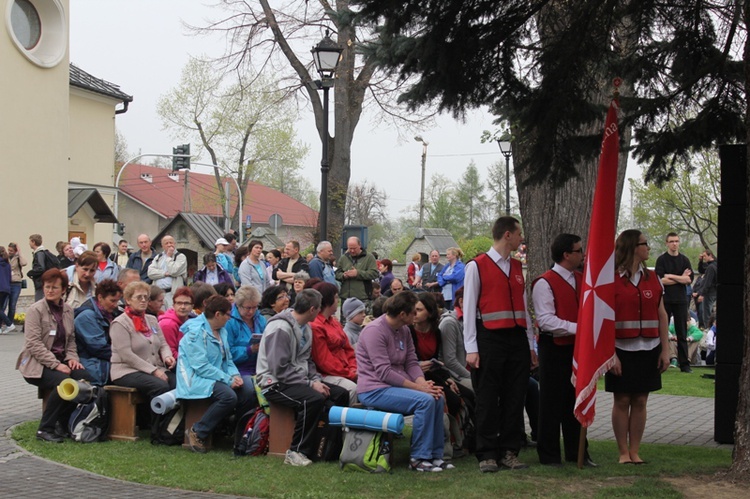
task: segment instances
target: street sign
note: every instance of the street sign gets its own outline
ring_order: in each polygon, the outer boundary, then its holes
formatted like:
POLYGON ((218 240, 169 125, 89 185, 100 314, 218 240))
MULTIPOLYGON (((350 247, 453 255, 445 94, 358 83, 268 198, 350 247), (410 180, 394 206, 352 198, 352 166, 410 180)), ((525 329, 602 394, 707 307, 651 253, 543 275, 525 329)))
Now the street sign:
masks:
POLYGON ((269 218, 269 225, 273 230, 275 234, 276 234, 278 230, 283 224, 283 220, 280 214, 274 213, 276 214, 272 214, 269 218))

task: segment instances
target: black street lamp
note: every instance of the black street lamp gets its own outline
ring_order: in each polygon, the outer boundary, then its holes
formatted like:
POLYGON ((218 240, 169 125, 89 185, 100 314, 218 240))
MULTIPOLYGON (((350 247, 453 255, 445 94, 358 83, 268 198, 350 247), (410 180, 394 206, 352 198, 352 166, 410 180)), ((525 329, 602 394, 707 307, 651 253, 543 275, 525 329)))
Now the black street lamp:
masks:
POLYGON ((329 105, 329 90, 334 84, 334 76, 343 50, 330 37, 327 29, 325 36, 317 45, 312 48, 313 60, 321 79, 314 82, 319 90, 323 89, 323 120, 322 151, 321 168, 322 178, 320 204, 320 240, 328 240, 328 176, 329 170, 328 149, 329 127, 328 123, 329 105))
POLYGON ((419 216, 419 227, 422 228, 424 223, 424 216, 425 204, 424 200, 425 188, 425 176, 427 153, 427 146, 430 144, 424 140, 420 134, 414 137, 415 141, 422 143, 423 147, 422 155, 421 160, 421 188, 419 216))
POLYGON ((506 187, 505 191, 506 205, 506 215, 510 216, 509 179, 509 173, 510 159, 512 155, 512 151, 511 138, 510 134, 506 133, 496 141, 506 161, 506 187))

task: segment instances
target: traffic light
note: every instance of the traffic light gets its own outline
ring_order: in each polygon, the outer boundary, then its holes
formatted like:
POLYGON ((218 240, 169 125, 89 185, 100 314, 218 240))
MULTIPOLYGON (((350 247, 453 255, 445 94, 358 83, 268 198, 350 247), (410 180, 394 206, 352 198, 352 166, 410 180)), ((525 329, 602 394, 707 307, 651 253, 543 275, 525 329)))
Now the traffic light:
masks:
POLYGON ((125 224, 123 223, 118 223, 117 230, 117 234, 121 236, 123 236, 125 232, 125 224))
POLYGON ((173 148, 173 171, 177 171, 183 169, 190 169, 190 144, 183 144, 177 146, 173 148))

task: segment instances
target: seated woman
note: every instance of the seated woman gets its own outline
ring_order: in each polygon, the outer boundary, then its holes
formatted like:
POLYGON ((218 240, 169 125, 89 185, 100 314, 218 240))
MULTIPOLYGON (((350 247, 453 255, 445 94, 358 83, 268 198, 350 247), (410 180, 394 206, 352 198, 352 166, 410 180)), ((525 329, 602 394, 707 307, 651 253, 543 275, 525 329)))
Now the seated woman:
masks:
POLYGON ((225 283, 230 285, 234 288, 232 277, 221 265, 217 263, 217 259, 215 253, 206 253, 203 258, 204 267, 196 272, 193 277, 193 282, 203 282, 212 286, 221 283, 225 283))
POLYGON ((226 283, 220 283, 213 286, 217 294, 226 298, 232 304, 234 304, 235 298, 235 290, 234 286, 226 283))
POLYGON ((149 400, 170 390, 175 388, 175 376, 171 370, 175 365, 175 359, 163 335, 156 318, 145 313, 150 295, 150 285, 141 281, 128 284, 124 291, 124 299, 127 305, 124 312, 112 322, 110 329, 112 341, 112 362, 110 373, 113 385, 135 388, 149 400))
POLYGON ((235 302, 232 308, 231 316, 225 327, 226 328, 232 359, 246 383, 252 385, 256 369, 257 356, 261 337, 266 325, 266 319, 259 313, 259 304, 261 297, 257 288, 245 286, 240 288, 235 295, 235 302))
POLYGON ((245 384, 232 358, 225 326, 230 317, 231 306, 226 298, 216 295, 206 299, 204 313, 183 325, 182 330, 185 335, 180 343, 178 369, 177 397, 181 399, 210 399, 211 404, 199 421, 185 431, 192 451, 202 453, 207 451, 205 441, 224 418, 234 412, 237 419, 258 404, 252 384, 245 384))
POLYGON ((463 326, 463 315, 462 311, 463 303, 463 287, 457 290, 454 295, 454 308, 452 311, 446 310, 441 317, 439 325, 441 341, 441 349, 439 358, 450 372, 455 380, 464 387, 473 391, 473 387, 470 374, 466 367, 466 352, 464 343, 463 326))
POLYGON ((322 298, 320 311, 314 320, 310 323, 313 335, 312 358, 318 372, 322 377, 323 381, 340 387, 349 391, 349 405, 354 405, 357 400, 357 367, 355 353, 340 322, 334 317, 339 305, 338 289, 336 285, 324 281, 315 285, 313 289, 321 293, 322 298))
POLYGON ((163 305, 164 307, 165 290, 155 285, 151 285, 150 290, 150 294, 146 312, 148 314, 158 318, 164 314, 163 305))
POLYGON ((74 266, 70 266, 65 270, 67 278, 69 284, 67 294, 66 303, 75 309, 82 305, 88 299, 95 296, 95 290, 96 284, 94 278, 97 268, 97 257, 92 251, 84 251, 78 258, 74 266))
POLYGON ((442 471, 443 467, 449 468, 454 467, 443 460, 444 442, 443 414, 445 401, 442 388, 431 381, 426 380, 418 362, 408 325, 413 323, 417 298, 415 294, 404 292, 389 298, 385 304, 384 314, 366 326, 358 342, 356 353, 358 372, 357 390, 359 400, 364 404, 383 411, 414 415, 411 449, 410 469, 418 471, 442 471))
POLYGON ((300 271, 296 273, 295 272, 292 291, 290 298, 290 307, 294 307, 293 306, 295 300, 296 294, 305 289, 307 281, 310 279, 309 273, 305 271, 300 271))
POLYGON ((289 308, 289 304, 290 300, 286 288, 282 285, 277 286, 272 286, 268 288, 263 292, 260 304, 260 313, 268 320, 278 313, 289 308))
POLYGON ((195 282, 190 287, 194 297, 193 312, 196 316, 200 315, 203 311, 204 303, 207 298, 217 294, 216 290, 211 285, 201 282, 195 282))
POLYGON ((98 283, 105 279, 109 279, 117 281, 119 273, 119 267, 116 263, 109 259, 111 253, 111 249, 109 245, 103 242, 94 244, 93 251, 97 258, 97 270, 94 277, 95 282, 98 283))
POLYGON ((15 367, 29 384, 51 391, 36 434, 38 440, 58 443, 63 441, 70 414, 76 408, 76 403, 65 401, 60 397, 56 389, 61 382, 68 378, 91 381, 91 377, 79 361, 75 342, 73 309, 63 301, 62 297, 68 286, 67 274, 59 269, 51 269, 44 272, 41 277, 43 285, 44 299, 37 301, 27 309, 24 327, 25 342, 15 367))
POLYGON ((88 300, 80 307, 74 311, 74 321, 77 350, 80 361, 85 368, 91 375, 93 384, 103 387, 109 379, 110 365, 112 351, 110 333, 110 326, 115 317, 119 302, 122 296, 122 290, 115 281, 105 279, 99 283, 96 289, 96 296, 88 300))
POLYGON ((192 312, 194 301, 194 297, 190 288, 184 286, 177 289, 173 295, 173 307, 168 310, 159 317, 159 325, 163 333, 164 338, 169 346, 174 358, 178 358, 178 351, 179 343, 184 334, 180 331, 181 326, 190 318, 195 316, 192 312))

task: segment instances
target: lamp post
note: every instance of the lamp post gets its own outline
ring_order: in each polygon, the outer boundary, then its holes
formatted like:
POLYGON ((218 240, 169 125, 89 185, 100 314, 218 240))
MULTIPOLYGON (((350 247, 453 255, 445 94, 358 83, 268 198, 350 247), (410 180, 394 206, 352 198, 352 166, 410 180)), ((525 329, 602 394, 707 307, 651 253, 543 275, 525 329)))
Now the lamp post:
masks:
POLYGON ((506 187, 505 192, 506 208, 505 212, 508 217, 510 215, 509 182, 509 172, 510 158, 512 154, 511 135, 506 133, 496 141, 506 161, 506 187))
POLYGON ((415 141, 422 143, 423 147, 421 159, 421 189, 420 200, 419 223, 419 227, 422 228, 424 221, 424 214, 425 204, 424 200, 425 186, 425 176, 426 168, 427 150, 427 146, 430 144, 424 140, 420 134, 414 137, 415 141))
POLYGON ((314 82, 318 90, 323 90, 323 131, 321 135, 322 145, 321 173, 320 224, 320 240, 326 240, 328 235, 328 175, 330 170, 328 156, 329 126, 328 122, 329 108, 329 90, 334 84, 334 76, 343 50, 330 37, 327 29, 325 36, 311 51, 316 69, 320 75, 321 79, 314 82))

